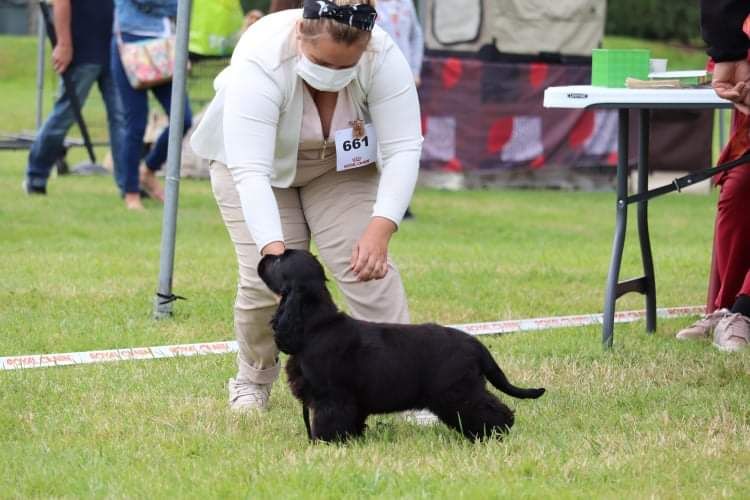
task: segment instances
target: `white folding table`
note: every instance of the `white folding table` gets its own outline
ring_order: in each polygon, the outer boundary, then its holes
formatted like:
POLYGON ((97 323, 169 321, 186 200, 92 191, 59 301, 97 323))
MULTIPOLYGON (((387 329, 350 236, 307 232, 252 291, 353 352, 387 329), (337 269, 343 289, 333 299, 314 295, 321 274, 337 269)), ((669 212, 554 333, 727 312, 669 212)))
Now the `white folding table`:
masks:
POLYGON ((628 194, 629 109, 639 109, 638 142, 638 180, 637 193, 645 193, 648 189, 648 163, 650 120, 650 109, 732 108, 731 103, 718 97, 711 88, 683 89, 634 89, 585 86, 548 87, 544 94, 544 108, 605 108, 618 110, 618 149, 615 234, 605 293, 602 335, 602 341, 605 348, 611 348, 613 342, 615 303, 625 293, 636 292, 645 295, 647 332, 652 333, 656 330, 656 288, 648 224, 648 200, 634 200, 628 194), (637 206, 638 231, 644 275, 627 281, 619 282, 619 276, 626 234, 628 205, 635 202, 637 206))

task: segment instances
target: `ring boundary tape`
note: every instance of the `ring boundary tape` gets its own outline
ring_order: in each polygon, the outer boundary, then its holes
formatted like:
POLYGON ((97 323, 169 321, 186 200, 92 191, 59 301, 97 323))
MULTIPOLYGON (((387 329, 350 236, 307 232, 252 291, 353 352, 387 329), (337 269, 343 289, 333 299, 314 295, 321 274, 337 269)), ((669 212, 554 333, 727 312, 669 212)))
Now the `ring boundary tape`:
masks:
MULTIPOLYGON (((145 360, 233 353, 238 351, 237 341, 214 342, 114 349, 64 353, 23 355, 0 357, 0 371, 102 363, 138 360, 145 360)), ((460 330, 474 336, 506 334, 518 332, 539 331, 560 328, 588 326, 603 323, 603 313, 523 319, 450 325, 446 326, 460 330)), ((657 317, 668 319, 701 314, 705 312, 705 306, 683 306, 657 309, 657 317)), ((643 310, 615 312, 615 323, 628 323, 643 319, 647 313, 643 310)))

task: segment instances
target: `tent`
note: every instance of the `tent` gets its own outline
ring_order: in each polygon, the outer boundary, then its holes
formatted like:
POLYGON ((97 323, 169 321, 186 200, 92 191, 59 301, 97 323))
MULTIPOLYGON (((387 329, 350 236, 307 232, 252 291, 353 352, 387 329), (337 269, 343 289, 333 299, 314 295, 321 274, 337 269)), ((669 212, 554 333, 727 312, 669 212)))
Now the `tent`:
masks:
POLYGON ((482 47, 493 46, 502 54, 531 55, 544 53, 588 56, 600 43, 603 38, 607 0, 424 0, 420 4, 425 32, 425 42, 427 50, 478 52, 482 47))
MULTIPOLYGON (((606 12, 606 0, 421 0, 419 4, 425 35, 426 55, 421 77, 420 95, 425 139, 422 160, 422 179, 425 184, 449 187, 475 187, 496 184, 508 186, 604 188, 611 186, 617 156, 617 117, 612 110, 551 110, 542 108, 543 92, 547 87, 590 83, 591 50, 600 46, 603 38, 606 12)), ((688 169, 710 163, 710 111, 655 111, 652 121, 652 169, 688 169)))

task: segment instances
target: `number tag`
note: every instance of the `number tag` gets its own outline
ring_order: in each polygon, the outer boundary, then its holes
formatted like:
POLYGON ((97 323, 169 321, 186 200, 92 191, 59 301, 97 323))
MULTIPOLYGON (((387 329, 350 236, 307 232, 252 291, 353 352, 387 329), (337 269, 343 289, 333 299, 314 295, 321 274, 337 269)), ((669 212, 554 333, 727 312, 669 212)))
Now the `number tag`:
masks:
POLYGON ((344 129, 336 131, 335 138, 337 158, 337 171, 343 171, 361 167, 374 163, 377 159, 377 140, 373 124, 365 124, 365 135, 360 138, 353 138, 353 128, 344 129))

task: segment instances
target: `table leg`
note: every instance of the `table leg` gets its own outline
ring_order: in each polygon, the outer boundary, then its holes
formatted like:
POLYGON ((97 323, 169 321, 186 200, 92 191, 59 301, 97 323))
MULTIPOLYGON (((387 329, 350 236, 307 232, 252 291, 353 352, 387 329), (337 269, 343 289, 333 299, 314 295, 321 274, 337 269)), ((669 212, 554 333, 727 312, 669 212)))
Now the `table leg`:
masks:
POLYGON ((606 287, 603 320, 602 340, 604 348, 612 348, 613 339, 615 305, 618 295, 618 283, 627 225, 628 166, 629 130, 629 118, 627 109, 619 109, 618 114, 618 152, 616 218, 614 241, 606 287))
MULTIPOLYGON (((637 221, 644 275, 644 289, 646 308, 646 326, 647 332, 652 333, 656 331, 656 299, 655 278, 648 223, 648 201, 642 201, 637 203, 637 221)), ((650 125, 650 112, 647 108, 640 111, 639 128, 638 191, 638 194, 648 191, 648 179, 649 169, 648 160, 650 125)))

